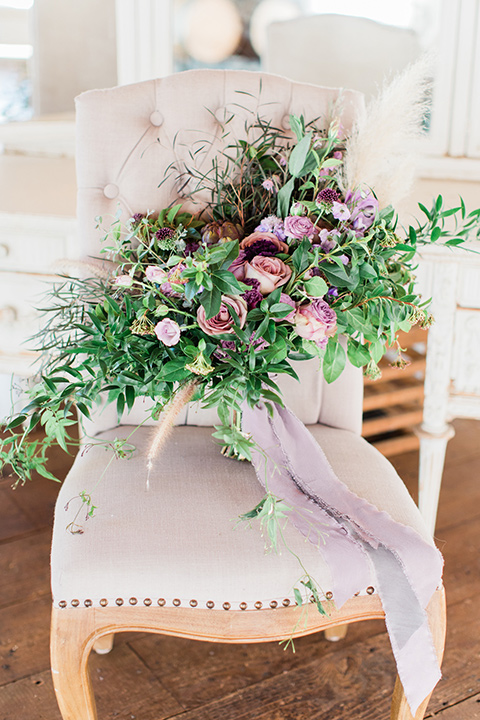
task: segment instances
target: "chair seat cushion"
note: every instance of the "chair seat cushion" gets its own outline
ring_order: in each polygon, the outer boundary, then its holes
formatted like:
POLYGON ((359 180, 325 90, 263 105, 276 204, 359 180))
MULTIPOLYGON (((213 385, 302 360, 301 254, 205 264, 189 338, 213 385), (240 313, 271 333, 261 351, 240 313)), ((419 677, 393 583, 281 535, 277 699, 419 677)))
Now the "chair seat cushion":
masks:
MULTIPOLYGON (((60 492, 56 509, 52 551, 52 586, 54 605, 58 607, 93 605, 148 604, 235 609, 250 609, 291 602, 303 573, 296 554, 325 594, 331 589, 331 575, 319 552, 288 523, 284 531, 285 545, 279 544, 280 553, 266 552, 258 521, 238 524, 238 516, 254 507, 264 495, 251 464, 225 458, 211 436, 211 428, 184 426, 176 427, 156 461, 147 489, 146 455, 152 435, 152 428, 139 428, 130 439, 137 449, 131 459, 113 459, 103 446, 93 446, 79 454, 60 492), (90 494, 96 509, 93 517, 86 519, 87 508, 78 495, 83 492, 90 494), (83 531, 71 534, 66 527, 75 520, 83 531)), ((316 424, 308 427, 320 444, 338 477, 351 489, 391 515, 395 519, 416 529, 423 537, 432 542, 416 506, 390 463, 363 439, 353 433, 316 424)), ((127 438, 135 428, 122 426, 100 434, 97 439, 127 438)))

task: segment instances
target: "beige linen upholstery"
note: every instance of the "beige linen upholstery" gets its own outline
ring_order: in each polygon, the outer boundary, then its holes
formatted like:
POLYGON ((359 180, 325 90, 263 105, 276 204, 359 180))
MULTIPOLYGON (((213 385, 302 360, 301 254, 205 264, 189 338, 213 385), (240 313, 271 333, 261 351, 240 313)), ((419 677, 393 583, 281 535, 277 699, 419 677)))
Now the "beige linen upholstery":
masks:
MULTIPOLYGON (((99 483, 99 477, 112 455, 97 446, 78 456, 58 498, 52 556, 54 605, 91 602, 97 607, 102 599, 113 605, 119 599, 125 603, 134 598, 141 603, 148 597, 156 604, 160 598, 169 606, 177 599, 184 607, 194 600, 200 608, 211 600, 218 609, 226 603, 234 610, 243 602, 252 610, 259 601, 266 608, 273 602, 293 601, 293 587, 303 574, 299 563, 286 547, 280 547, 282 554, 266 553, 258 524, 237 526, 238 516, 254 507, 264 495, 250 464, 227 459, 221 455, 209 428, 177 427, 158 460, 147 491, 145 452, 152 430, 141 428, 130 439, 138 447, 134 458, 113 461, 99 483), (64 530, 82 504, 77 493, 93 491, 93 501, 98 507, 93 518, 85 522, 84 513, 77 519, 85 531, 80 535, 73 535, 64 530)), ((391 514, 393 518, 416 529, 428 540, 428 535, 417 509, 400 479, 388 461, 363 439, 348 431, 329 428, 317 424, 308 427, 324 450, 337 475, 352 490, 391 514)), ((305 566, 326 594, 331 588, 330 573, 316 548, 304 540, 295 529, 287 525, 284 537, 289 548, 300 556, 305 566)), ((127 437, 134 428, 125 426, 100 434, 101 438, 127 437)), ((365 594, 366 587, 357 590, 365 594)))

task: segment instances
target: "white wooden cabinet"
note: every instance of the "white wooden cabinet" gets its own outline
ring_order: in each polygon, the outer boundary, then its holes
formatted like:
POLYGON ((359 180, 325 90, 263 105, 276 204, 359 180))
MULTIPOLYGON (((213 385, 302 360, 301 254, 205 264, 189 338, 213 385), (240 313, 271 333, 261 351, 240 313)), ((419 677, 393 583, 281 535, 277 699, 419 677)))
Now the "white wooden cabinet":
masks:
POLYGON ((425 297, 432 296, 432 309, 435 321, 429 331, 428 338, 423 422, 418 431, 420 439, 419 506, 430 530, 434 531, 447 442, 455 434, 450 422, 454 417, 480 418, 480 242, 468 244, 471 252, 461 249, 452 250, 433 246, 424 249, 418 271, 420 289, 425 297))

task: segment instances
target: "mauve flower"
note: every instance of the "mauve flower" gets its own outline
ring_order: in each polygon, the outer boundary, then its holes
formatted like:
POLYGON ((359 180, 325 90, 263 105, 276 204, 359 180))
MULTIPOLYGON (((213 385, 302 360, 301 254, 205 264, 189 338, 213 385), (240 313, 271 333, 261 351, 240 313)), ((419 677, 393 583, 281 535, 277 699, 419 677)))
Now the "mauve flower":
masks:
POLYGON ((238 256, 232 263, 227 270, 235 276, 238 281, 243 281, 245 277, 245 269, 246 257, 245 253, 241 250, 238 256))
POLYGON ((180 327, 175 321, 169 318, 164 318, 155 326, 154 330, 157 337, 163 344, 169 347, 176 345, 179 341, 180 337, 180 327))
POLYGON ((263 219, 259 225, 255 229, 255 231, 271 233, 275 234, 277 238, 281 241, 285 240, 284 223, 282 219, 274 215, 270 215, 263 219))
POLYGON ((277 248, 277 253, 288 253, 289 248, 287 244, 279 239, 274 233, 270 232, 257 232, 252 233, 245 238, 241 241, 239 246, 242 251, 255 243, 260 240, 268 240, 274 244, 277 248))
POLYGON ((244 327, 248 310, 247 302, 241 296, 232 296, 224 295, 221 299, 220 311, 210 319, 206 318, 205 309, 201 304, 197 311, 197 321, 201 329, 209 336, 214 336, 224 334, 233 334, 235 322, 228 310, 229 305, 235 311, 239 319, 240 328, 244 327))
POLYGON ((311 220, 307 217, 303 216, 287 216, 284 222, 285 232, 287 236, 300 240, 306 237, 310 240, 312 240, 316 232, 315 227, 311 220))
POLYGON ((251 287, 251 289, 243 293, 242 296, 247 303, 249 310, 253 309, 259 305, 263 297, 259 290, 260 286, 260 282, 253 278, 246 278, 242 281, 251 287))
POLYGON ((327 296, 328 296, 336 298, 339 294, 338 292, 338 288, 334 286, 332 286, 328 289, 327 296))
POLYGON ((167 272, 163 269, 157 266, 147 266, 145 270, 145 277, 151 282, 159 283, 163 283, 167 278, 167 272))
POLYGON ((132 277, 130 275, 124 274, 125 275, 120 275, 116 277, 113 279, 113 283, 115 286, 122 287, 130 287, 132 286, 134 281, 132 277))
POLYGON ((335 202, 340 202, 340 195, 335 189, 331 188, 325 188, 319 192, 317 196, 315 201, 318 206, 323 204, 327 205, 331 205, 335 202))
POLYGON ((333 154, 334 159, 341 160, 343 157, 343 153, 340 151, 335 151, 333 154))
POLYGON ((344 221, 349 219, 351 214, 350 211, 345 203, 333 202, 332 206, 332 210, 331 210, 333 217, 339 220, 344 221))
POLYGON ((326 253, 330 252, 337 244, 337 241, 340 234, 337 230, 328 231, 327 229, 323 228, 319 233, 319 237, 321 249, 326 253))
POLYGON ((277 257, 257 256, 245 264, 245 277, 257 279, 260 284, 260 291, 262 295, 268 294, 277 288, 287 283, 291 276, 293 270, 277 257))
POLYGON ((346 193, 345 201, 347 205, 351 210, 350 221, 354 229, 361 233, 372 225, 378 212, 379 206, 378 200, 369 192, 358 190, 354 191, 350 190, 346 193))
POLYGON ((300 337, 313 341, 323 349, 326 345, 329 337, 334 336, 337 330, 335 311, 322 299, 316 299, 310 303, 299 307, 295 316, 295 330, 300 337))
POLYGON ((243 252, 247 261, 250 261, 254 257, 258 255, 267 256, 276 256, 278 252, 278 248, 275 243, 269 240, 258 240, 244 248, 243 252))
POLYGON ((285 321, 293 323, 295 321, 296 305, 295 301, 288 295, 282 292, 279 299, 279 302, 292 306, 292 311, 282 318, 272 318, 276 321, 285 321))

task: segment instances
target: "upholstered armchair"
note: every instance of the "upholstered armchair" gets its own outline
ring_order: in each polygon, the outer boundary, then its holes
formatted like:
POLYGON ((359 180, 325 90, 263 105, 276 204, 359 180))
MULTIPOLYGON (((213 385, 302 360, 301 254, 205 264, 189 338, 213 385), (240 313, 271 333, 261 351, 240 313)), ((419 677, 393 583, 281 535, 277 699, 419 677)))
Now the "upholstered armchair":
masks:
MULTIPOLYGON (((80 452, 60 491, 56 511, 52 551, 52 670, 57 698, 64 720, 94 720, 96 713, 86 665, 91 650, 109 651, 115 632, 147 631, 194 639, 234 643, 275 641, 325 630, 334 638, 343 636, 346 623, 385 616, 373 580, 342 606, 336 609, 329 569, 314 546, 307 544, 292 526, 285 527, 286 542, 312 571, 329 600, 329 615, 321 616, 311 604, 304 623, 297 623, 300 611, 292 591, 301 573, 293 553, 266 554, 258 528, 236 527, 235 518, 258 503, 264 494, 251 465, 225 458, 211 436, 215 413, 190 404, 178 415, 177 424, 156 463, 147 488, 145 454, 152 428, 145 424, 129 438, 137 450, 131 459, 113 459, 98 445, 80 452), (83 523, 82 534, 65 531, 78 509, 75 499, 81 491, 93 492, 96 516, 83 523)), ((339 94, 336 90, 291 82, 281 77, 247 72, 194 71, 130 86, 85 93, 77 99, 77 153, 79 230, 84 256, 99 257, 100 237, 93 218, 114 216, 119 205, 124 217, 169 205, 187 193, 175 176, 160 185, 166 167, 186 161, 189 148, 207 137, 213 154, 222 148, 222 123, 231 117, 230 129, 240 138, 246 119, 258 113, 287 130, 289 113, 304 114, 307 120, 328 115, 339 94)), ((327 386, 315 360, 298 363, 300 383, 286 376, 279 381, 287 403, 320 444, 337 476, 353 491, 403 524, 413 528, 429 543, 433 543, 408 492, 389 462, 360 437, 362 402, 361 371, 349 365, 337 381, 327 386)), ((145 417, 146 405, 138 401, 119 427, 113 407, 102 408, 84 431, 102 439, 126 438, 145 417)), ((443 652, 445 617, 443 588, 437 588, 427 609, 439 662, 443 652)), ((412 719, 400 682, 396 681, 391 718, 412 719)), ((348 127, 362 99, 359 94, 346 91, 342 97, 344 126, 348 127)), ((415 720, 423 719, 428 696, 415 714, 415 720)))

